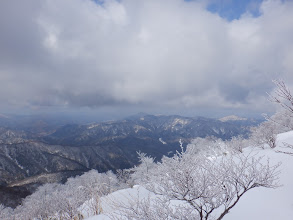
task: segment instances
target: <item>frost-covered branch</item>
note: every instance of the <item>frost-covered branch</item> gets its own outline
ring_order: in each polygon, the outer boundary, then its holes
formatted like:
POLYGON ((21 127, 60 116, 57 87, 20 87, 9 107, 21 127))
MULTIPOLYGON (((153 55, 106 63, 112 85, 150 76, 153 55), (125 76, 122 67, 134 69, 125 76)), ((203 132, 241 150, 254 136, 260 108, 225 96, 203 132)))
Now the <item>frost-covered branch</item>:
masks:
POLYGON ((283 153, 288 155, 293 156, 293 145, 283 142, 283 147, 285 150, 284 151, 280 150, 275 151, 278 153, 283 153))
MULTIPOLYGON (((270 120, 271 121, 277 125, 281 125, 289 130, 293 130, 293 97, 290 90, 287 86, 283 80, 273 80, 274 84, 276 85, 276 89, 274 94, 270 96, 270 100, 275 103, 279 104, 283 109, 284 111, 281 112, 282 116, 280 117, 271 117, 270 120)), ((287 150, 283 151, 278 150, 275 152, 289 154, 287 155, 293 156, 292 150, 293 146, 289 144, 283 142, 284 148, 287 150)))
POLYGON ((276 86, 276 89, 274 94, 269 96, 271 101, 278 104, 283 108, 291 113, 291 117, 293 117, 293 97, 291 93, 289 88, 288 88, 283 80, 273 80, 273 82, 276 86))

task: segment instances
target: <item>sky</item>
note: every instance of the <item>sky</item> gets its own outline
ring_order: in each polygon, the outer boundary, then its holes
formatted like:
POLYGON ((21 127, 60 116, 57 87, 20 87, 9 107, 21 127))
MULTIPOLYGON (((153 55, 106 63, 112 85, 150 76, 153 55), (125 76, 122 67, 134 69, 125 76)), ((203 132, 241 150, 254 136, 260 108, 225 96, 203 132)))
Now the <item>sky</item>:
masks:
POLYGON ((267 99, 267 93, 273 92, 274 86, 271 80, 282 78, 291 89, 293 85, 293 0, 246 0, 242 1, 230 0, 81 0, 28 0, 24 1, 10 0, 2 0, 0 4, 0 113, 15 112, 78 112, 88 114, 92 113, 107 115, 128 115, 140 112, 160 114, 177 114, 193 116, 197 115, 218 117, 230 114, 247 115, 256 115, 264 112, 273 111, 274 107, 267 99))

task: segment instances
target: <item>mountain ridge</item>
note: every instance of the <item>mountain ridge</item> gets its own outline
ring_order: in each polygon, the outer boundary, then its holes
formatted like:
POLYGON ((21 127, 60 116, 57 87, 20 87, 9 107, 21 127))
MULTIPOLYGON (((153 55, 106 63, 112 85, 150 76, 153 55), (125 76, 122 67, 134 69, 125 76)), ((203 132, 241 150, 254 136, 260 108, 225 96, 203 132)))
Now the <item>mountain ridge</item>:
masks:
MULTIPOLYGON (((248 135, 250 127, 255 125, 259 122, 253 120, 220 122, 220 120, 201 117, 192 118, 175 115, 168 116, 164 115, 155 115, 142 114, 122 120, 83 124, 66 124, 62 126, 55 126, 48 125, 50 129, 46 128, 39 130, 24 124, 23 128, 28 127, 28 130, 15 130, 5 127, 0 127, 0 186, 4 187, 14 186, 19 183, 16 187, 26 187, 25 183, 25 179, 36 179, 33 185, 43 184, 45 181, 37 181, 37 177, 45 174, 48 182, 53 181, 56 176, 50 174, 58 173, 59 177, 63 175, 68 177, 67 173, 73 173, 77 171, 81 173, 93 169, 103 172, 110 170, 114 171, 132 167, 138 163, 137 152, 141 151, 159 160, 164 155, 172 156, 180 147, 179 140, 183 141, 185 147, 194 138, 199 137, 214 136, 225 140, 238 135, 248 135)), ((32 188, 28 186, 28 191, 32 188)))

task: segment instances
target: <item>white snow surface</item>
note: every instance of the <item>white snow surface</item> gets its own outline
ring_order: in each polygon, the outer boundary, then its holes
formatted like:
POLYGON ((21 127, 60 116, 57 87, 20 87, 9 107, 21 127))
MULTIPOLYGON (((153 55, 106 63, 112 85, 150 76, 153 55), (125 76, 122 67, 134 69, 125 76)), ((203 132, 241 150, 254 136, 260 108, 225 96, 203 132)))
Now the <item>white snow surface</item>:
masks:
POLYGON ((242 118, 235 115, 232 115, 228 116, 218 119, 223 122, 232 121, 243 121, 248 119, 246 118, 242 118))
MULTIPOLYGON (((253 189, 243 196, 243 197, 239 202, 224 219, 227 220, 248 220, 246 219, 255 220, 280 220, 278 219, 287 220, 293 220, 293 157, 285 154, 275 152, 271 149, 267 149, 265 150, 260 150, 260 153, 263 153, 270 158, 271 161, 276 163, 278 162, 282 162, 280 169, 280 181, 279 181, 282 186, 276 189, 257 188, 253 189)), ((282 146, 284 141, 285 142, 293 145, 293 131, 290 132, 279 134, 277 139, 278 145, 277 149, 283 150, 282 146)))
MULTIPOLYGON (((150 197, 151 198, 156 196, 154 194, 143 187, 138 185, 136 185, 132 187, 134 188, 130 188, 116 191, 106 196, 105 196, 101 199, 101 203, 102 209, 105 214, 96 215, 86 219, 87 220, 108 220, 112 219, 108 217, 107 214, 116 212, 115 204, 116 205, 123 203, 130 203, 134 202, 137 198, 146 198, 150 197)), ((117 215, 114 216, 117 217, 117 215)))
MULTIPOLYGON (((245 148, 244 153, 251 153, 252 150, 259 155, 263 155, 269 158, 272 164, 283 162, 279 168, 281 172, 279 182, 281 187, 275 189, 261 188, 255 188, 245 194, 231 211, 223 218, 226 220, 271 220, 293 220, 293 157, 282 153, 276 153, 275 150, 284 150, 282 147, 284 142, 286 143, 293 144, 293 131, 290 132, 279 134, 277 140, 277 145, 276 149, 270 149, 250 148, 252 147, 245 148)), ((115 208, 110 204, 122 202, 128 203, 138 197, 141 199, 143 198, 152 198, 156 196, 141 186, 135 186, 132 188, 125 189, 114 192, 109 195, 102 198, 101 202, 104 214, 93 216, 86 219, 89 220, 106 220, 111 219, 106 215, 114 212, 115 208)))

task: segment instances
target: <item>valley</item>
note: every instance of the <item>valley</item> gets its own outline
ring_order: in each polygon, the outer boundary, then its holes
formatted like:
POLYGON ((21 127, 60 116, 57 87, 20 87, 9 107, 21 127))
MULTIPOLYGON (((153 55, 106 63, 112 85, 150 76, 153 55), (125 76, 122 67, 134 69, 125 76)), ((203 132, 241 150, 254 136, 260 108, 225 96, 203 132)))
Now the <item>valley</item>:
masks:
POLYGON ((222 120, 199 117, 194 118, 179 116, 173 116, 138 114, 122 120, 85 124, 59 124, 54 121, 49 122, 39 121, 35 123, 28 122, 19 128, 6 118, 6 124, 2 121, 0 132, 0 193, 4 194, 0 202, 13 207, 20 203, 21 199, 32 192, 39 186, 45 183, 64 182, 69 177, 81 174, 92 169, 96 169, 100 172, 113 171, 132 167, 138 163, 137 152, 143 152, 159 160, 165 155, 172 156, 179 148, 181 139, 185 148, 194 138, 212 136, 226 140, 239 135, 247 136, 251 126, 257 125, 261 121, 252 119, 240 120, 222 120), (21 198, 15 198, 15 194, 19 194, 21 198), (8 201, 10 196, 15 201, 8 201), (14 193, 22 190, 23 193, 14 193))

